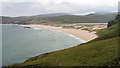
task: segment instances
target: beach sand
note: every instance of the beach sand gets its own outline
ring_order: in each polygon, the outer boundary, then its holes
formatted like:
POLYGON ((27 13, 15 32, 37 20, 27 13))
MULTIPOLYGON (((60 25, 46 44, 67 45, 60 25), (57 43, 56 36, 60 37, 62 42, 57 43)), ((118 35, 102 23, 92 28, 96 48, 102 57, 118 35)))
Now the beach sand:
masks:
POLYGON ((37 25, 31 24, 31 26, 39 28, 43 28, 53 30, 61 31, 65 33, 73 35, 87 42, 88 42, 98 37, 94 32, 91 32, 91 33, 87 31, 79 29, 68 29, 60 27, 49 26, 45 25, 37 25))

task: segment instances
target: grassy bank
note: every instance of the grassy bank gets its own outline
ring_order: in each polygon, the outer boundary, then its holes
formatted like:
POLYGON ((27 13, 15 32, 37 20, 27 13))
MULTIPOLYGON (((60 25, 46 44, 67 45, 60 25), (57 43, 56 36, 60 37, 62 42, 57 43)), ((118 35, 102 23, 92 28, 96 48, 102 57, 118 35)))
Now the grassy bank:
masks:
POLYGON ((118 29, 118 24, 114 25, 108 28, 104 29, 98 31, 97 33, 99 36, 98 38, 87 43, 80 45, 70 48, 62 50, 52 52, 41 55, 34 57, 30 58, 24 62, 22 63, 13 64, 10 66, 27 66, 25 67, 30 66, 101 66, 108 65, 106 66, 110 65, 113 66, 117 64, 118 62, 119 64, 118 58, 119 60, 118 51, 118 40, 120 37, 119 38, 118 33, 120 33, 120 31, 118 29))

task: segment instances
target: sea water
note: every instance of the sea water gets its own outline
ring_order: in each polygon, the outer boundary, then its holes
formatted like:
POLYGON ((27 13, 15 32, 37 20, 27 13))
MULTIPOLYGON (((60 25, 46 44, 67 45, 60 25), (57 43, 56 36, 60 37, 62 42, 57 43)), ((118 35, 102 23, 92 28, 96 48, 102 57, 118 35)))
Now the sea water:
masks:
POLYGON ((10 64, 23 62, 27 59, 41 54, 49 52, 63 49, 78 45, 79 43, 80 45, 83 41, 76 38, 77 37, 71 36, 62 32, 55 31, 46 29, 38 28, 30 27, 32 28, 23 28, 26 26, 22 26, 13 24, 3 24, 2 27, 2 62, 3 66, 6 65, 10 64))

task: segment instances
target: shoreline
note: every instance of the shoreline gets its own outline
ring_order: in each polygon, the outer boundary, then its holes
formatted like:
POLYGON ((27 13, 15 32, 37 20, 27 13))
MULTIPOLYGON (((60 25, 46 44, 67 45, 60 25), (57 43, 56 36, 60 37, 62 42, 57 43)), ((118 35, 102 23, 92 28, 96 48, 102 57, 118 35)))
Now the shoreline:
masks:
MULTIPOLYGON (((52 31, 61 32, 65 34, 75 38, 81 41, 81 44, 84 43, 88 42, 86 41, 81 39, 71 34, 66 33, 61 31, 55 30, 45 28, 41 28, 44 29, 51 30, 52 31)), ((35 29, 39 30, 38 26, 37 28, 33 26, 29 26, 32 27, 34 29, 35 29)))
MULTIPOLYGON (((87 41, 83 40, 82 39, 75 36, 71 34, 66 33, 61 31, 51 29, 43 28, 44 29, 51 30, 52 31, 61 32, 65 34, 75 38, 81 41, 81 45, 83 43, 87 43, 87 41)), ((26 26, 34 28, 32 29, 40 30, 40 28, 36 27, 35 27, 32 25, 33 26, 29 25, 19 25, 25 27, 26 27, 26 26)))
MULTIPOLYGON (((58 30, 52 30, 52 29, 43 28, 43 29, 47 29, 47 30, 56 31, 56 32, 61 32, 67 35, 73 37, 81 41, 81 45, 82 43, 86 43, 87 41, 81 39, 71 34, 66 33, 61 31, 58 31, 58 30)), ((38 29, 35 27, 34 29, 38 29)), ((39 29, 39 28, 38 28, 39 29)))
POLYGON ((90 33, 87 31, 79 29, 68 29, 60 27, 49 26, 45 25, 40 25, 36 24, 38 25, 34 24, 30 24, 29 26, 31 26, 37 28, 42 28, 46 29, 53 30, 60 32, 62 32, 68 35, 76 38, 81 41, 83 42, 81 43, 86 43, 98 37, 95 33, 90 33))

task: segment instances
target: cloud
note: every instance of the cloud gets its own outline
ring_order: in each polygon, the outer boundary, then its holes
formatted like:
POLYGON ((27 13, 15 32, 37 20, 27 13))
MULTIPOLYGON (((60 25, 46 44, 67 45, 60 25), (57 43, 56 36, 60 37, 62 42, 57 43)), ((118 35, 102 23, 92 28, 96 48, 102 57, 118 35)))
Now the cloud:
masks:
POLYGON ((93 12, 110 12, 117 11, 118 9, 118 0, 98 0, 100 1, 96 0, 2 0, 2 9, 3 15, 12 16, 27 16, 40 14, 59 13, 66 13, 79 14, 83 14, 93 12))

